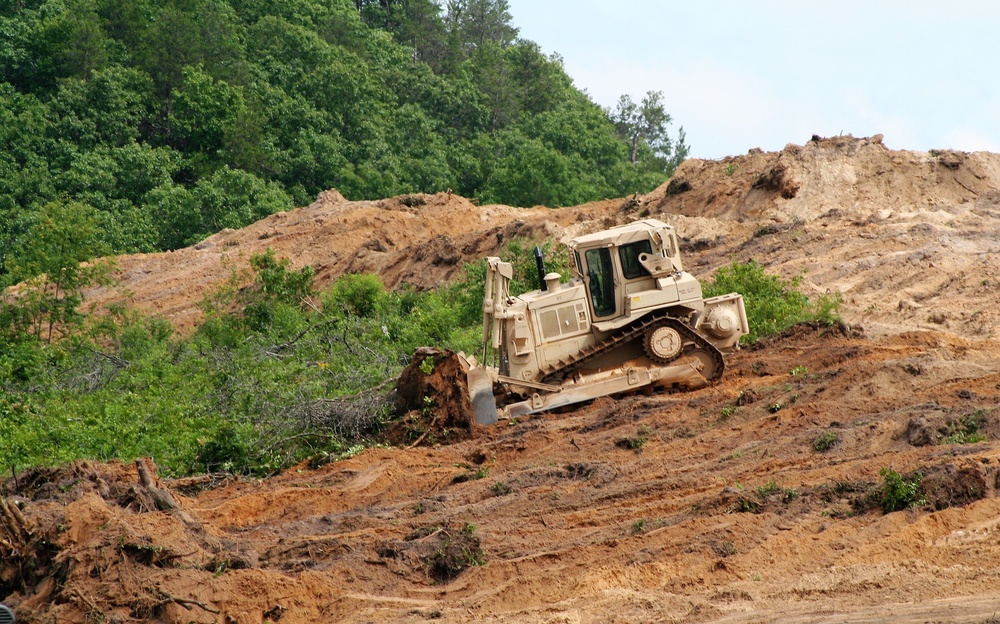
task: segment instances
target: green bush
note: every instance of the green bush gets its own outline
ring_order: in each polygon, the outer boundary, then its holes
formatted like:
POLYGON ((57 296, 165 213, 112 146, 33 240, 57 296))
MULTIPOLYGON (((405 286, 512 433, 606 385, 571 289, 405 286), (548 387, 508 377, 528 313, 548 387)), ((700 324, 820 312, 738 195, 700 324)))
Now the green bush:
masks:
MULTIPOLYGON (((466 264, 463 268, 463 277, 440 291, 458 302, 460 314, 458 321, 463 326, 477 326, 482 323, 483 314, 482 303, 485 290, 486 274, 486 261, 485 259, 466 264)), ((540 288, 534 252, 535 243, 519 237, 511 240, 499 254, 501 260, 512 263, 513 273, 509 289, 511 295, 517 295, 540 288)), ((563 282, 568 281, 572 276, 572 267, 567 249, 562 245, 558 245, 547 239, 538 245, 543 255, 546 271, 559 273, 563 282)))
POLYGON ((831 449, 836 444, 839 439, 839 436, 837 432, 831 430, 827 430, 815 438, 812 442, 812 448, 817 452, 825 452, 831 449))
POLYGON ((880 472, 883 482, 880 494, 880 504, 884 513, 889 513, 907 508, 918 507, 926 503, 921 483, 921 475, 917 472, 906 478, 891 468, 885 467, 880 472))
POLYGON ((978 410, 977 411, 963 416, 956 421, 948 421, 946 430, 940 441, 941 444, 973 444, 987 440, 988 436, 982 431, 986 423, 986 410, 978 410))
POLYGON ((839 320, 840 295, 823 295, 813 301, 799 290, 801 280, 798 276, 789 281, 766 273, 763 266, 753 260, 746 263, 735 262, 719 269, 711 280, 703 284, 705 298, 736 292, 743 295, 751 332, 742 339, 744 343, 751 344, 761 338, 779 333, 800 322, 819 322, 831 324, 839 320))

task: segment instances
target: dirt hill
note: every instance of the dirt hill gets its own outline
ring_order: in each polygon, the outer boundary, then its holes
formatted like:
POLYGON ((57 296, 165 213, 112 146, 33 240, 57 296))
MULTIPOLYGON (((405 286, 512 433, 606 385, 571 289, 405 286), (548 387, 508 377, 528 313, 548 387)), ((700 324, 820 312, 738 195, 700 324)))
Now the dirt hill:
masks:
POLYGON ((189 479, 140 482, 136 465, 82 463, 8 478, 0 536, 20 558, 0 565, 0 588, 17 566, 33 582, 4 599, 26 622, 549 622, 993 622, 1000 609, 1000 366, 998 362, 1000 154, 891 152, 876 138, 833 137, 717 161, 687 160, 669 183, 649 194, 559 210, 483 206, 447 194, 406 196, 375 202, 348 202, 332 190, 312 204, 173 253, 120 258, 121 287, 89 293, 96 305, 124 297, 188 329, 197 320, 196 301, 268 246, 297 265, 312 264, 323 281, 347 271, 377 271, 388 285, 430 286, 453 275, 462 261, 494 253, 514 234, 567 237, 649 215, 674 223, 683 238, 686 268, 701 278, 730 261, 752 259, 818 293, 842 293, 844 325, 800 328, 733 355, 723 382, 698 392, 603 398, 576 410, 524 418, 483 431, 469 441, 434 448, 376 449, 317 469, 304 465, 266 481, 189 479), (900 495, 918 470, 927 496, 912 508, 883 514, 882 485, 898 474, 900 495))

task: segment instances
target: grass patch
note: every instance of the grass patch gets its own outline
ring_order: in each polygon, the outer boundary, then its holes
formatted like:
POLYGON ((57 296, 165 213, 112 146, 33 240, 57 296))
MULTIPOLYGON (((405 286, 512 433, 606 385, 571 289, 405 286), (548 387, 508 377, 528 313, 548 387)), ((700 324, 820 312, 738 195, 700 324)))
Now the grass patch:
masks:
POLYGON ((828 430, 820 434, 820 435, 813 439, 811 445, 814 451, 823 453, 832 449, 835 444, 839 441, 839 435, 836 431, 828 430))
POLYGON ((618 447, 631 450, 638 450, 642 448, 649 439, 653 432, 652 428, 644 425, 638 428, 636 435, 632 437, 619 439, 615 443, 618 447))

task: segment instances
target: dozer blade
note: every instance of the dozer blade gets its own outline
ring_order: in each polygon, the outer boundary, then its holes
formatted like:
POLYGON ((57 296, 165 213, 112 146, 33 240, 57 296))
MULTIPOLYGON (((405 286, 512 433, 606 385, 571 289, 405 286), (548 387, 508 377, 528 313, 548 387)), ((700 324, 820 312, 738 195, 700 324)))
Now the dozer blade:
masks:
POLYGON ((557 393, 539 392, 522 401, 505 406, 505 413, 513 417, 535 413, 617 393, 630 392, 655 383, 667 382, 672 385, 677 385, 690 389, 705 387, 710 383, 701 372, 703 364, 696 356, 682 356, 669 365, 661 366, 626 368, 589 375, 581 375, 575 382, 564 384, 557 393))
POLYGON ((488 371, 480 367, 473 367, 468 370, 467 375, 468 387, 476 422, 481 425, 492 425, 498 423, 496 402, 493 392, 493 381, 488 371))

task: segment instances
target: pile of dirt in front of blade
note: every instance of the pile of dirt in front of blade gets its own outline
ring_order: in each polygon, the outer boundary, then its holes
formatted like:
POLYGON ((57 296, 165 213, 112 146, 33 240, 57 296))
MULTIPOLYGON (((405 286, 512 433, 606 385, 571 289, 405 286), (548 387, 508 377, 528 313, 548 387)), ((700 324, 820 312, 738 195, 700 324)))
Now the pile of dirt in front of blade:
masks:
POLYGON ((460 442, 476 436, 477 428, 467 381, 467 368, 458 355, 451 351, 429 347, 422 347, 415 352, 410 363, 399 376, 394 394, 394 403, 398 419, 391 425, 386 433, 387 440, 393 445, 410 446, 460 442))

